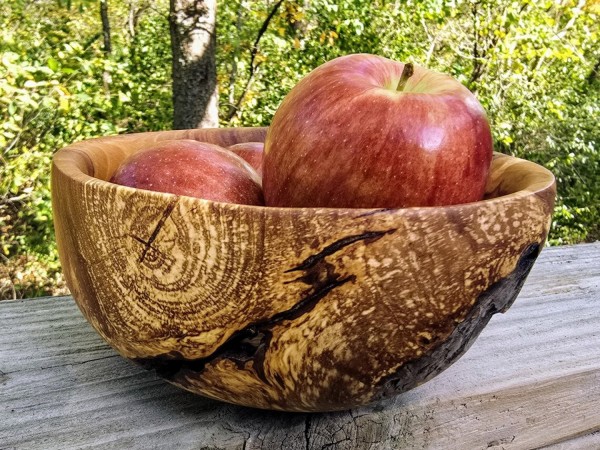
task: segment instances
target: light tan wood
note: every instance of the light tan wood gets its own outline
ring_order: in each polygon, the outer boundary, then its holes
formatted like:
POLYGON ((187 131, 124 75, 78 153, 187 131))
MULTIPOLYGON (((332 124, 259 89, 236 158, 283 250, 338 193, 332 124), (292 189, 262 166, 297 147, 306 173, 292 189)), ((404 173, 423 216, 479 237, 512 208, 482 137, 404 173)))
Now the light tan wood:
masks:
POLYGON ((177 389, 120 357, 88 326, 70 297, 0 302, 0 448, 24 450, 107 449, 180 449, 349 450, 429 449, 509 450, 558 449, 596 450, 600 442, 600 412, 600 336, 598 322, 598 301, 600 297, 600 243, 544 249, 516 302, 506 314, 495 315, 473 346, 457 363, 431 381, 400 396, 367 407, 330 414, 283 414, 238 407, 202 398, 177 389))
POLYGON ((221 203, 127 188, 106 182, 124 157, 161 139, 192 138, 227 146, 239 142, 264 140, 265 128, 163 132, 104 138, 72 145, 55 154, 53 169, 53 206, 59 253, 68 284, 85 317, 108 343, 125 356, 154 370, 175 385, 206 396, 255 407, 300 411, 336 410, 369 403, 411 388, 431 378, 459 358, 494 313, 510 307, 547 236, 555 193, 553 174, 530 162, 496 154, 485 201, 447 207, 382 210, 265 208, 221 203))

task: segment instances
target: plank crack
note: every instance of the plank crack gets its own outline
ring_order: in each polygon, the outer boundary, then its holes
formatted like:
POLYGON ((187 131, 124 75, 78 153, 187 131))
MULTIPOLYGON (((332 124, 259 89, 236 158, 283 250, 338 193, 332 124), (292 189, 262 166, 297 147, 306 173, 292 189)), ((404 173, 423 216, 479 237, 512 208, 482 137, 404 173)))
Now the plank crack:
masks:
POLYGON ((503 444, 508 444, 512 443, 515 439, 516 437, 514 434, 513 436, 505 438, 503 438, 488 442, 487 447, 488 448, 496 446, 503 444))
POLYGON ((41 366, 40 368, 41 370, 45 370, 60 367, 62 367, 80 365, 86 364, 92 362, 115 358, 119 358, 119 354, 113 354, 102 357, 100 357, 91 359, 87 359, 83 361, 71 362, 66 362, 62 364, 60 364, 49 366, 41 366))
POLYGON ((304 433, 305 445, 305 450, 310 450, 310 430, 312 418, 311 414, 306 414, 305 419, 304 433))

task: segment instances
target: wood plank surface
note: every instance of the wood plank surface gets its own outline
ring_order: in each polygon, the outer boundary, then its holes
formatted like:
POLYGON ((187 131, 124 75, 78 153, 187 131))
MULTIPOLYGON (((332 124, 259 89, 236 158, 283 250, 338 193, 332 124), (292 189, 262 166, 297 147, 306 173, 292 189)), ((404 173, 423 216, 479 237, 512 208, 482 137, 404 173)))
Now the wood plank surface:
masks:
POLYGON ((87 324, 70 297, 0 302, 0 449, 252 449, 460 449, 600 449, 600 243, 546 249, 542 253, 517 301, 506 314, 496 314, 474 345, 456 364, 433 380, 401 396, 368 407, 331 414, 295 414, 253 410, 201 398, 175 388, 116 355, 87 324))

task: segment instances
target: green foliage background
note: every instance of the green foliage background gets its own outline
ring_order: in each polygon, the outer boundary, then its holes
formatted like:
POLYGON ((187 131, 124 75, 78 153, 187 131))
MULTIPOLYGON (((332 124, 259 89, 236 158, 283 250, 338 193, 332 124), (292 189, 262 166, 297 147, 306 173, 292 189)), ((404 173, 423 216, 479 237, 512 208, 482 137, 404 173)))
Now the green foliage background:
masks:
MULTIPOLYGON (((222 126, 267 126, 281 99, 301 77, 323 62, 346 53, 365 52, 416 63, 453 75, 476 93, 489 113, 497 150, 536 161, 554 171, 560 189, 549 241, 552 246, 600 239, 600 73, 600 2, 596 0, 529 1, 451 0, 400 1, 370 0, 283 0, 262 35, 258 33, 279 1, 236 0, 218 3, 217 54, 220 94, 220 119, 222 126)), ((171 126, 170 48, 166 0, 109 1, 113 51, 108 56, 103 52, 99 9, 97 1, 17 0, 0 3, 0 202, 0 298, 26 297, 64 292, 52 229, 49 180, 50 164, 54 151, 74 141, 107 134, 167 129, 171 126)))

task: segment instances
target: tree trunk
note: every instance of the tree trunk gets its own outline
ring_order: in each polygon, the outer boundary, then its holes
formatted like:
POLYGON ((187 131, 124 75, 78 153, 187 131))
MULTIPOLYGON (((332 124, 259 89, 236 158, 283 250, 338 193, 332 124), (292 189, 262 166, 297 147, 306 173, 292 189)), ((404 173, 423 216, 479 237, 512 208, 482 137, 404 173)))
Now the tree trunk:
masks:
POLYGON ((216 13, 216 0, 170 0, 170 13, 169 18, 171 37, 173 77, 173 83, 174 129, 180 129, 210 127, 218 127, 218 98, 215 53, 216 41, 215 27, 216 13))

